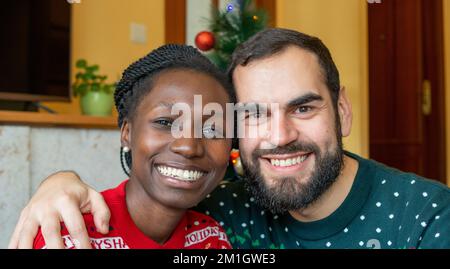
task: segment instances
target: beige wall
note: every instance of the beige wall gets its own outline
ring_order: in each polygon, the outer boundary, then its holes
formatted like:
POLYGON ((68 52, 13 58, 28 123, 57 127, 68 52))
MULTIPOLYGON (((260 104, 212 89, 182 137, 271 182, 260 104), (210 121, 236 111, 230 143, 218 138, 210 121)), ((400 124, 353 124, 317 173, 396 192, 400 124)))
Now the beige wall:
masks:
MULTIPOLYGON (((90 63, 100 64, 100 72, 108 75, 110 82, 116 81, 120 76, 123 70, 133 61, 143 56, 155 48, 164 44, 164 0, 133 0, 133 2, 120 0, 104 0, 86 1, 82 0, 80 4, 73 4, 72 15, 72 29, 71 44, 72 80, 74 75, 74 68, 73 66, 77 59, 84 58, 90 63), (130 22, 134 22, 146 25, 147 29, 147 44, 135 44, 130 41, 130 22)), ((47 103, 45 104, 61 113, 80 113, 79 103, 75 100, 70 103, 47 103)))
MULTIPOLYGON (((365 1, 357 0, 277 0, 277 26, 294 29, 317 36, 322 39, 330 49, 341 73, 342 84, 346 87, 353 105, 354 119, 352 134, 345 142, 346 149, 365 156, 369 155, 368 124, 368 80, 367 5, 365 1)), ((119 0, 98 0, 94 1, 82 1, 82 4, 75 4, 73 10, 72 53, 71 58, 73 62, 82 57, 93 63, 100 64, 102 72, 109 75, 110 79, 116 79, 129 63, 164 43, 164 0, 133 0, 132 6, 127 2, 119 0), (132 44, 129 40, 129 25, 132 21, 146 24, 148 31, 148 43, 144 45, 132 44)), ((443 0, 444 4, 444 15, 446 78, 447 154, 447 174, 450 175, 450 1, 443 0)), ((77 101, 70 103, 57 103, 49 104, 50 107, 62 113, 79 113, 79 106, 77 101)), ((450 176, 447 181, 450 187, 450 176)))
POLYGON ((296 30, 319 37, 329 47, 340 72, 341 84, 346 87, 353 106, 354 118, 351 136, 344 140, 344 146, 348 150, 367 157, 369 152, 368 141, 368 61, 367 50, 368 46, 367 39, 367 2, 359 0, 347 0, 343 1, 329 0, 277 0, 277 26, 296 30))
POLYGON ((444 4, 444 24, 445 46, 445 66, 446 88, 446 123, 447 141, 446 145, 447 149, 447 183, 450 187, 450 1, 446 0, 443 0, 444 4))

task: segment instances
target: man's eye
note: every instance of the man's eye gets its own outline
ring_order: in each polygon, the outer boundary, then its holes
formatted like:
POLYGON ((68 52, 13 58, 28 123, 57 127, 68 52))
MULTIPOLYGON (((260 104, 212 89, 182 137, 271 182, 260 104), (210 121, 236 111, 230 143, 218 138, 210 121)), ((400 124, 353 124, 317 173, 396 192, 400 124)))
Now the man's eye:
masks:
POLYGON ((313 108, 309 106, 300 106, 302 107, 298 107, 295 111, 295 113, 303 114, 306 113, 310 112, 313 108))
POLYGON ((254 114, 250 114, 249 117, 250 118, 258 119, 262 116, 261 115, 260 113, 252 113, 254 114))
POLYGON ((259 119, 265 117, 265 114, 257 112, 255 113, 254 113, 247 115, 247 119, 259 119))
POLYGON ((172 126, 173 121, 170 119, 159 119, 155 121, 155 123, 163 126, 170 127, 172 126))

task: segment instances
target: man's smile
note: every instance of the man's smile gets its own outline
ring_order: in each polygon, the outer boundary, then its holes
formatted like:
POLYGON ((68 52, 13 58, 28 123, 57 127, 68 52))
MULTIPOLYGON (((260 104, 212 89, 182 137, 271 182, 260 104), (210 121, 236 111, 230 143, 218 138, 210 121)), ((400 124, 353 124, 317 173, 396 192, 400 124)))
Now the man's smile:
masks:
POLYGON ((298 172, 304 170, 307 161, 312 154, 312 152, 295 152, 297 153, 285 154, 278 154, 264 155, 260 157, 261 162, 262 160, 263 165, 269 168, 269 170, 280 172, 298 172))

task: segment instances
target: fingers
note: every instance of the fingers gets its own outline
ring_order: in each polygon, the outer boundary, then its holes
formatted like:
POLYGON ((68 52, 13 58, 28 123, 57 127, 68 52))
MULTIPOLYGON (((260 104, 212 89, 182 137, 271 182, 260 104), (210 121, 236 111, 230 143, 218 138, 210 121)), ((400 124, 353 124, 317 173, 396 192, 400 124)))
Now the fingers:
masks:
POLYGON ((97 231, 103 234, 107 234, 109 231, 110 211, 102 195, 99 193, 95 191, 91 190, 89 193, 90 200, 91 206, 91 214, 93 215, 94 221, 97 231))
POLYGON ((64 222, 67 229, 77 249, 88 249, 92 248, 88 234, 83 217, 77 204, 69 203, 64 203, 63 208, 60 208, 61 216, 63 222, 64 222))
POLYGON ((23 228, 25 220, 28 214, 28 209, 26 208, 24 208, 21 213, 17 224, 11 237, 10 241, 8 245, 8 249, 17 249, 19 244, 19 237, 20 233, 23 228))
MULTIPOLYGON (((89 248, 91 247, 85 226, 83 218, 80 211, 84 204, 89 204, 89 187, 82 182, 76 174, 72 173, 56 173, 45 180, 40 186, 30 201, 27 207, 23 210, 9 243, 8 248, 33 248, 34 239, 40 226, 42 230, 42 234, 49 248, 60 248, 64 247, 60 232, 60 221, 64 221, 72 238, 79 242, 79 247, 89 248)), ((99 222, 109 221, 109 211, 105 213, 103 197, 100 201, 97 197, 94 202, 97 209, 99 222)))
POLYGON ((34 239, 38 231, 39 225, 36 221, 27 219, 27 220, 24 224, 24 226, 19 235, 19 239, 18 248, 21 249, 32 249, 33 245, 34 239))
POLYGON ((61 225, 59 219, 59 217, 55 214, 50 214, 46 216, 46 218, 42 221, 41 226, 41 231, 48 249, 64 249, 64 245, 63 240, 61 237, 61 225))

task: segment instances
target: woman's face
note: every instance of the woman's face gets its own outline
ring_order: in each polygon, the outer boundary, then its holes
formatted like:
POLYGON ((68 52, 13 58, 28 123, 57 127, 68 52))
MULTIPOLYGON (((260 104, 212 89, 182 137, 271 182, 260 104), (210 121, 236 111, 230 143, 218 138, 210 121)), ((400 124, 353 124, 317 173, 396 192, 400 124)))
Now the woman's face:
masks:
MULTIPOLYGON (((122 129, 122 145, 131 148, 132 160, 131 177, 137 179, 147 194, 155 201, 172 208, 186 209, 194 206, 213 190, 222 179, 226 171, 231 145, 231 139, 183 138, 174 138, 171 132, 172 123, 180 116, 171 114, 172 106, 177 103, 187 104, 191 109, 191 125, 193 131, 194 111, 194 95, 201 95, 203 105, 213 102, 220 104, 225 112, 226 102, 230 101, 225 89, 212 77, 198 72, 186 70, 171 70, 158 75, 153 83, 153 87, 140 103, 135 112, 131 122, 125 122, 122 129)), ((224 121, 222 126, 226 126, 224 121)))

